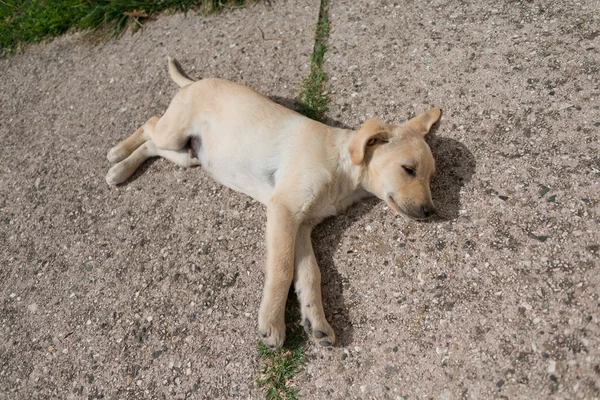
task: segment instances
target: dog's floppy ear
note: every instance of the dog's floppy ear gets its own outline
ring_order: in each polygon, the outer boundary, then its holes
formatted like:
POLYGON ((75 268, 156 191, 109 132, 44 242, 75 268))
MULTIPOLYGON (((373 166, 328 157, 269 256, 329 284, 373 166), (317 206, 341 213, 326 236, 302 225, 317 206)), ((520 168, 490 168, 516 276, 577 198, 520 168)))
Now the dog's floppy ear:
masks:
POLYGON ((360 129, 355 135, 350 144, 349 149, 350 158, 353 164, 356 165, 360 164, 363 160, 367 146, 374 144, 376 137, 387 131, 387 125, 382 121, 375 118, 371 118, 364 122, 364 123, 360 129))
POLYGON ((438 108, 433 108, 420 114, 406 122, 405 124, 417 132, 424 136, 428 134, 430 129, 441 116, 441 110, 438 108))

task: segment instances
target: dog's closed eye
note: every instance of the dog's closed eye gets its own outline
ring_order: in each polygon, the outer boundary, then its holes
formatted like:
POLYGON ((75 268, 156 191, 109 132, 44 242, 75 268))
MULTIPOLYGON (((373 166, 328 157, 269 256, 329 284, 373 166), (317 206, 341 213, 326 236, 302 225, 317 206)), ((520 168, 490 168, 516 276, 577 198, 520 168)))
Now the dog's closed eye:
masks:
POLYGON ((379 138, 372 138, 367 142, 367 146, 372 146, 378 144, 388 143, 389 142, 387 139, 379 138))
POLYGON ((416 171, 414 167, 407 166, 403 165, 402 167, 404 171, 408 174, 412 176, 416 176, 416 171))

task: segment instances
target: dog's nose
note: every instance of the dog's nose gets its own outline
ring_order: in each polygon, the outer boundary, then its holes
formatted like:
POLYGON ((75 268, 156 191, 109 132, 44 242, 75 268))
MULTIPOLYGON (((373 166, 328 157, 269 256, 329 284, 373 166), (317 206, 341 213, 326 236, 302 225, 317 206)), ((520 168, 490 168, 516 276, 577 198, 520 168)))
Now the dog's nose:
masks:
POLYGON ((434 208, 427 205, 422 205, 421 207, 421 211, 424 216, 425 217, 429 217, 434 214, 435 214, 435 210, 434 208))

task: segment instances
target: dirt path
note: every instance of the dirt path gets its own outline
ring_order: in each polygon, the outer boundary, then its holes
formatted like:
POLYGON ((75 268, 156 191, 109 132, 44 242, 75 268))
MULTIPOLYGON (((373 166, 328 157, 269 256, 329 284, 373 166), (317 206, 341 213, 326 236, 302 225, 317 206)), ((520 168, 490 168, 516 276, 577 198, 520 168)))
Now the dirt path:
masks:
MULTIPOLYGON (((600 394, 600 265, 600 141, 600 46, 598 2, 479 2, 477 6, 456 0, 425 2, 332 1, 330 12, 332 28, 326 60, 332 123, 356 127, 369 116, 398 123, 433 104, 445 111, 431 142, 439 172, 434 185, 434 200, 446 220, 421 224, 394 217, 384 204, 372 199, 319 226, 313 237, 324 280, 325 307, 341 344, 333 349, 308 346, 309 365, 297 378, 301 398, 598 398, 600 394)), ((296 97, 307 71, 320 2, 310 0, 259 5, 213 17, 162 16, 138 33, 95 47, 75 34, 0 62, 0 398, 261 398, 257 388, 256 317, 262 286, 264 209, 254 202, 212 182, 200 169, 182 170, 165 161, 150 162, 132 181, 116 189, 105 185, 106 151, 151 116, 162 114, 176 90, 166 73, 166 55, 176 56, 192 77, 216 76, 244 83, 285 103, 296 97)))

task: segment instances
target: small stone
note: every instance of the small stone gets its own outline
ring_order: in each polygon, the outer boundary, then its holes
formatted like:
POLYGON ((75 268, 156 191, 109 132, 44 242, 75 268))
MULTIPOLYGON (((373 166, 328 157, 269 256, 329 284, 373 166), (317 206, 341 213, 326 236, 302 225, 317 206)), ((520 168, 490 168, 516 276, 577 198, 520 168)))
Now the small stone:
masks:
POLYGON ((539 324, 537 323, 541 322, 541 318, 540 317, 536 317, 532 320, 533 324, 539 324))
POLYGON ((149 316, 145 319, 149 322, 152 322, 153 318, 152 316, 149 316))
POLYGON ((152 358, 156 359, 156 358, 160 357, 160 355, 164 352, 160 350, 157 351, 154 351, 152 354, 152 358))
POLYGON ((450 400, 452 399, 452 395, 450 391, 446 390, 441 393, 440 394, 440 400, 450 400))
POLYGON ((354 350, 357 352, 361 352, 362 348, 361 350, 361 347, 357 346, 355 346, 354 350))
POLYGON ((554 360, 550 360, 549 363, 547 370, 548 373, 552 374, 556 372, 556 361, 554 360))
POLYGON ((543 243, 548 239, 548 236, 542 235, 539 236, 532 233, 530 233, 529 236, 531 238, 539 241, 543 243))
POLYGON ((372 233, 374 229, 373 228, 371 225, 367 225, 366 227, 366 231, 370 233, 371 231, 372 233))
POLYGON ((38 307, 36 303, 31 303, 33 304, 28 305, 28 307, 27 307, 29 312, 34 313, 38 310, 38 307))

